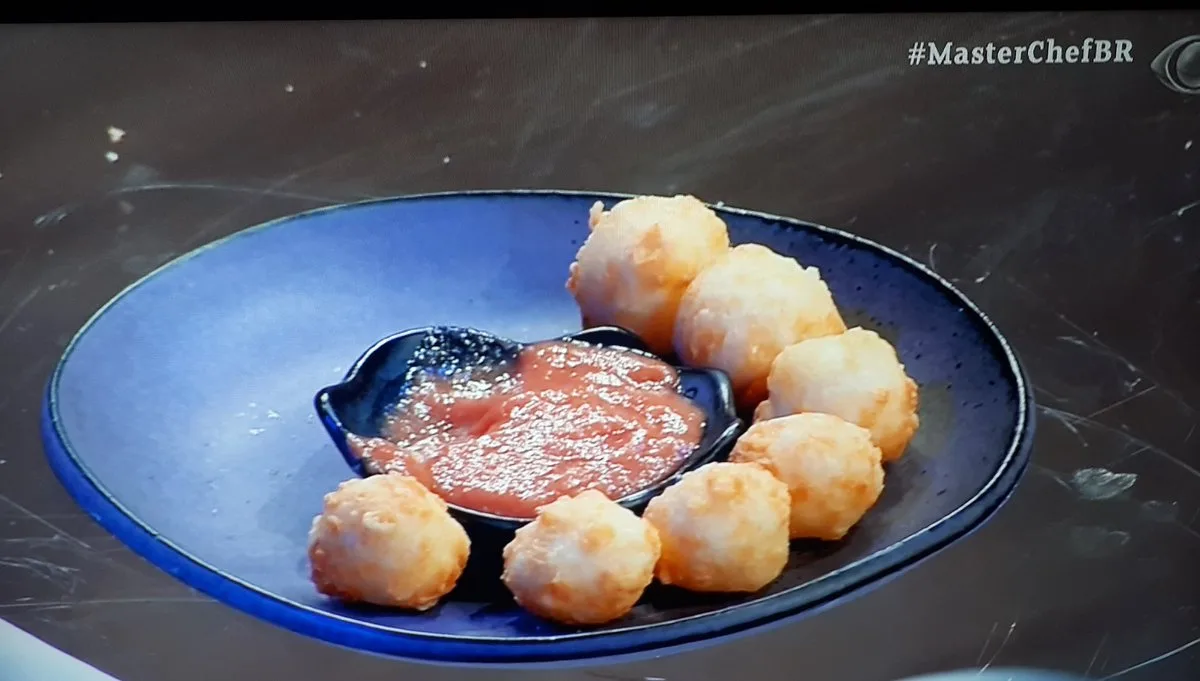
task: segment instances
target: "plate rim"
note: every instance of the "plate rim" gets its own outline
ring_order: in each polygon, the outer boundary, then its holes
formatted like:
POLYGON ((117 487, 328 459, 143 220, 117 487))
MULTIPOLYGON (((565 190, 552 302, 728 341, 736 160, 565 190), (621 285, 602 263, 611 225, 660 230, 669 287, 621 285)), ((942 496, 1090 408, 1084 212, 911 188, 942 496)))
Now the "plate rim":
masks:
POLYGON ((1009 499, 1029 462, 1036 420, 1029 378, 1009 340, 974 302, 938 273, 910 256, 870 239, 843 230, 803 220, 720 204, 704 204, 716 212, 771 222, 789 229, 813 232, 884 254, 933 284, 984 328, 989 341, 1002 354, 1009 381, 1016 389, 1017 419, 1009 435, 1007 449, 992 475, 974 495, 930 525, 882 549, 817 578, 778 593, 665 622, 646 623, 598 631, 582 631, 517 638, 437 633, 401 629, 328 612, 281 596, 213 566, 164 537, 130 511, 104 487, 75 450, 58 417, 58 390, 64 367, 89 330, 125 297, 166 271, 233 240, 310 217, 369 206, 453 198, 552 198, 624 200, 638 195, 629 193, 551 189, 487 189, 424 193, 376 198, 317 207, 250 226, 180 255, 127 285, 99 308, 70 339, 47 382, 41 413, 42 441, 48 461, 57 478, 83 510, 137 554, 185 584, 243 612, 318 639, 376 653, 423 661, 495 664, 587 660, 675 647, 706 639, 717 639, 816 609, 850 592, 906 570, 982 526, 1009 499))

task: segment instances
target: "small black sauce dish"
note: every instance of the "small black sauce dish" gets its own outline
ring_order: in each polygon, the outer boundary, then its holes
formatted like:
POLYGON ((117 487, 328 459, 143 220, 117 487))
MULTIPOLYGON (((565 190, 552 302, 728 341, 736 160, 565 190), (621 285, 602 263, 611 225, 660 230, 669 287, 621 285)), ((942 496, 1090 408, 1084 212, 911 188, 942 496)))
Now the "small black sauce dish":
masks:
MULTIPOLYGON (((351 468, 362 477, 381 473, 371 463, 360 458, 350 445, 350 434, 365 438, 382 437, 381 426, 413 378, 430 369, 447 375, 469 368, 492 366, 513 361, 526 344, 475 329, 449 326, 435 326, 401 332, 377 342, 356 361, 342 382, 318 391, 314 405, 327 432, 351 468)), ((685 367, 673 364, 680 374, 680 392, 706 413, 705 427, 699 445, 673 474, 649 487, 617 500, 622 506, 639 513, 650 500, 689 471, 727 455, 744 425, 736 413, 730 380, 722 371, 685 367)), ((579 341, 599 346, 624 348, 656 358, 637 335, 618 327, 596 327, 551 340, 579 341)), ((469 531, 476 529, 510 532, 527 523, 530 519, 500 516, 450 504, 450 512, 469 531)))

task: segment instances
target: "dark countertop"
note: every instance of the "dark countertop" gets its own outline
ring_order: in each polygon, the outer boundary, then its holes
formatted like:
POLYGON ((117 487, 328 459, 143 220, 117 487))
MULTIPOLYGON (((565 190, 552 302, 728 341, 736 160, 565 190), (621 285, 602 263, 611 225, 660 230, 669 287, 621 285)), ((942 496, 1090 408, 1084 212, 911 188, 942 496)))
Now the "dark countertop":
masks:
POLYGON ((293 679, 729 679, 758 659, 757 679, 871 681, 960 667, 1038 666, 1130 680, 1195 679, 1200 668, 1200 356, 1193 345, 1200 337, 1200 97, 1173 92, 1154 76, 1150 61, 1173 40, 1200 32, 1200 13, 682 20, 519 21, 340 24, 2 27, 0 36, 0 377, 0 616, 124 681, 284 678, 293 679), (320 205, 438 189, 549 187, 656 193, 680 192, 850 229, 920 258, 972 296, 1014 342, 1036 385, 1041 417, 1033 466, 1006 507, 986 527, 880 590, 784 629, 691 654, 589 671, 492 673, 407 665, 332 647, 275 628, 197 594, 137 558, 78 510, 42 459, 37 417, 43 384, 69 337, 98 307, 127 284, 173 256, 254 223, 320 205), (1088 37, 1132 40, 1133 63, 908 66, 913 41, 1024 44, 1042 37, 1073 45, 1088 37), (110 125, 127 133, 114 144, 110 125))

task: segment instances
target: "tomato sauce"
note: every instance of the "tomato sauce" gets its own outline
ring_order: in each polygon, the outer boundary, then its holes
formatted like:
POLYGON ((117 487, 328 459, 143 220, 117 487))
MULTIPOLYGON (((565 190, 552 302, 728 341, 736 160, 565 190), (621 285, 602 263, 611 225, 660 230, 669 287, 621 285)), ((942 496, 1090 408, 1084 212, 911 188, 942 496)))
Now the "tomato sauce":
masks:
POLYGON ((598 489, 614 500, 644 489, 673 473, 696 448, 702 436, 705 418, 702 410, 678 392, 679 376, 674 368, 660 360, 620 348, 608 348, 570 341, 552 341, 526 346, 511 367, 446 376, 425 373, 417 378, 384 425, 387 442, 374 439, 359 444, 360 453, 382 470, 408 473, 454 505, 507 517, 532 518, 538 506, 587 489, 598 489))

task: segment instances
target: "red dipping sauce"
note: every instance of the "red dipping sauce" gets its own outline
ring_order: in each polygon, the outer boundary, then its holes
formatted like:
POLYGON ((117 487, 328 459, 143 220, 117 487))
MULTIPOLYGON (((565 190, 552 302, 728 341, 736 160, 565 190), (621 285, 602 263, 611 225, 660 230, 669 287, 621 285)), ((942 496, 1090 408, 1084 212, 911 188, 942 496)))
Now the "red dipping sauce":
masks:
POLYGON ((673 367, 655 358, 619 348, 608 348, 572 341, 553 341, 526 346, 511 367, 477 370, 447 377, 427 373, 418 377, 385 425, 386 441, 375 438, 358 444, 361 455, 382 470, 409 473, 453 505, 507 517, 532 519, 538 506, 589 489, 599 489, 614 501, 650 486, 673 473, 700 443, 705 423, 704 412, 678 392, 679 376, 673 367))

